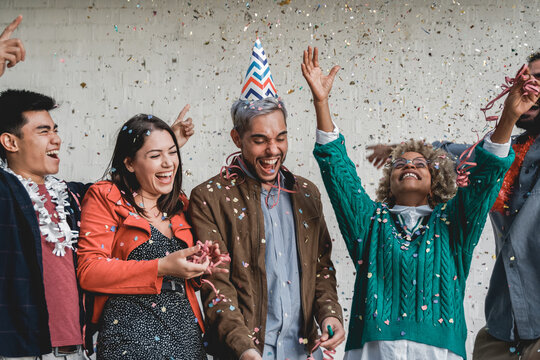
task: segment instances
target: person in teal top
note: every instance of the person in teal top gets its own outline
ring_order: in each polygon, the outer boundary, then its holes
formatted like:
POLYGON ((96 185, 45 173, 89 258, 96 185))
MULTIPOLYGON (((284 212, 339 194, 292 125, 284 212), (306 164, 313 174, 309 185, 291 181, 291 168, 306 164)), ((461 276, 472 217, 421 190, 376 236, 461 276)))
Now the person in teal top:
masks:
POLYGON ((476 168, 471 169, 469 186, 457 189, 453 161, 441 150, 436 150, 424 142, 411 140, 396 147, 391 156, 393 160, 386 168, 377 193, 377 201, 371 200, 363 187, 354 165, 347 155, 344 138, 332 121, 328 104, 328 96, 339 67, 335 66, 328 75, 323 75, 318 62, 318 50, 309 48, 304 53, 302 71, 312 91, 317 118, 317 139, 314 154, 350 255, 356 268, 356 277, 345 359, 466 359, 465 341, 467 333, 463 303, 466 282, 474 249, 478 242, 490 208, 497 196, 503 179, 515 156, 510 147, 510 136, 516 120, 537 101, 539 95, 523 93, 522 87, 529 74, 517 81, 506 100, 499 125, 475 149, 476 168))

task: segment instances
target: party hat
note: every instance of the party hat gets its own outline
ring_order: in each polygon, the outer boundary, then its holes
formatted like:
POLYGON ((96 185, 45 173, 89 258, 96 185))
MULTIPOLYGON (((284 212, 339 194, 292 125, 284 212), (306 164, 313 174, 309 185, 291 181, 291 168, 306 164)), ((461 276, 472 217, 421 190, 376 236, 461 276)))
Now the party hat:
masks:
POLYGON ((267 58, 265 52, 259 39, 257 38, 253 48, 250 64, 246 74, 245 79, 240 98, 248 101, 271 97, 276 97, 277 93, 274 84, 267 58))

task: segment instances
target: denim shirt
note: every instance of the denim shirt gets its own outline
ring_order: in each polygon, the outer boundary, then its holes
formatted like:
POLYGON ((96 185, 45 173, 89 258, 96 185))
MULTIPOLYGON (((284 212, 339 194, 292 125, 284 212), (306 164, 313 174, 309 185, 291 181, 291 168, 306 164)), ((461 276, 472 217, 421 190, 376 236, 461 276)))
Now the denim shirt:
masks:
MULTIPOLYGON (((268 191, 262 187, 261 194, 261 206, 264 219, 266 248, 265 253, 265 261, 268 301, 268 308, 265 335, 265 347, 262 355, 264 360, 277 359, 288 359, 293 360, 306 358, 305 346, 299 342, 303 320, 302 317, 300 283, 300 271, 297 252, 295 223, 290 195, 282 189, 278 192, 278 188, 272 188, 268 191)), ((242 168, 247 175, 253 178, 252 174, 241 165, 242 168)))
MULTIPOLYGON (((501 340, 507 341, 530 340, 540 338, 540 262, 537 257, 540 252, 540 243, 538 219, 540 215, 540 183, 539 178, 540 156, 540 135, 531 146, 526 155, 519 174, 519 185, 515 187, 509 206, 509 215, 491 211, 490 216, 494 231, 497 255, 485 304, 485 313, 488 333, 501 340)), ((468 145, 435 142, 434 146, 441 147, 451 154, 458 156, 468 145)), ((513 143, 519 138, 515 137, 513 143)))

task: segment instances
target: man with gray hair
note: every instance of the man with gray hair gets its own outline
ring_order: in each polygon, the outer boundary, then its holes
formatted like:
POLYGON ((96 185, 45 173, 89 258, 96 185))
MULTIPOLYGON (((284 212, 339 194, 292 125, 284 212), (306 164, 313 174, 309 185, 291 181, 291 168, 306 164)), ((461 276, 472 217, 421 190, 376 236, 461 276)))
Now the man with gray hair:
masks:
MULTIPOLYGON (((211 240, 220 244, 221 251, 231 253, 230 273, 216 273, 209 278, 215 288, 209 285, 203 285, 201 292, 206 319, 208 352, 220 359, 304 359, 319 345, 331 351, 344 340, 345 334, 342 324, 342 311, 337 299, 335 269, 331 260, 331 241, 324 219, 319 191, 309 180, 294 175, 283 166, 287 152, 288 143, 286 122, 287 112, 282 101, 272 96, 255 101, 239 100, 234 103, 231 110, 234 126, 230 133, 233 141, 240 151, 218 175, 199 185, 192 191, 189 210, 196 235, 200 240, 211 240), (317 323, 323 335, 317 340, 317 323)), ((314 353, 315 358, 322 358, 319 350, 314 353)))

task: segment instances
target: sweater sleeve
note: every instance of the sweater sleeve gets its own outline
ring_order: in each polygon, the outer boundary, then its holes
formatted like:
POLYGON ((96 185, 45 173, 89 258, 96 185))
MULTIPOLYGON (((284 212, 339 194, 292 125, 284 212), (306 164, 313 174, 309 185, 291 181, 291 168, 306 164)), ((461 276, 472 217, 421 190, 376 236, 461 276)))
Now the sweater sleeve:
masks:
POLYGON ((86 290, 106 294, 155 294, 160 292, 163 278, 158 276, 158 259, 147 261, 128 260, 114 259, 112 255, 114 245, 116 241, 122 242, 122 238, 117 240, 120 223, 118 218, 108 203, 109 202, 99 186, 93 185, 87 192, 83 201, 78 249, 78 264, 77 273, 81 287, 86 290))
POLYGON ((348 156, 346 150, 344 137, 340 134, 339 138, 325 145, 315 144, 314 155, 320 167, 321 175, 338 221, 341 232, 354 263, 362 257, 366 241, 363 241, 367 236, 376 205, 368 196, 356 172, 355 166, 348 156))
POLYGON ((455 244, 457 251, 461 250, 465 260, 464 265, 467 272, 469 267, 473 251, 478 242, 486 221, 489 211, 497 197, 506 172, 511 165, 514 159, 514 153, 511 149, 508 156, 503 158, 496 156, 483 148, 483 143, 480 143, 475 150, 475 161, 477 165, 471 169, 471 173, 469 176, 470 184, 466 187, 459 188, 456 196, 449 201, 447 205, 448 209, 448 219, 450 228, 453 233, 451 236, 455 244))
MULTIPOLYGON (((250 349, 257 349, 252 340, 252 333, 245 323, 245 319, 239 309, 237 292, 235 286, 230 280, 230 273, 225 273, 216 272, 208 277, 220 295, 224 295, 227 301, 221 301, 213 304, 212 300, 216 299, 216 295, 209 284, 203 284, 201 288, 201 299, 207 325, 207 332, 217 337, 217 341, 224 344, 233 351, 236 357, 240 358, 243 353, 250 349)), ((210 240, 218 244, 222 253, 228 253, 227 246, 207 202, 196 187, 191 193, 189 209, 188 210, 196 238, 202 241, 210 240)), ((224 263, 220 268, 230 269, 230 263, 224 263)))

